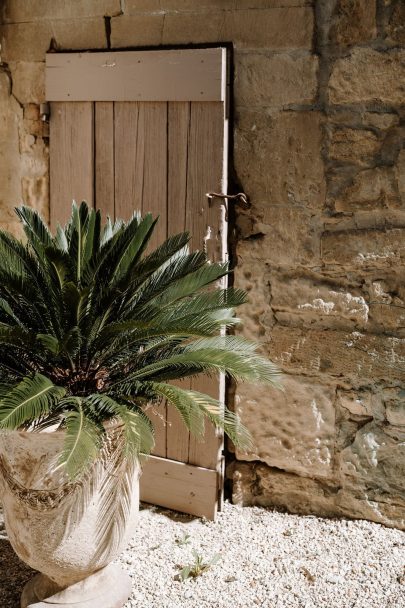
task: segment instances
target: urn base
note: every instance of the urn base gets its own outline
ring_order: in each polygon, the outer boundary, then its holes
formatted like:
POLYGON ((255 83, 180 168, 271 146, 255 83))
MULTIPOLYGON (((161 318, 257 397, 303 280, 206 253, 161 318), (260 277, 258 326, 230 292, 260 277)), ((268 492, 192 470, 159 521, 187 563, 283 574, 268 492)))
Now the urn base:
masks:
POLYGON ((38 574, 25 585, 21 598, 21 608, 68 608, 122 608, 131 595, 132 585, 130 576, 116 565, 111 564, 86 578, 64 589, 59 588, 55 583, 42 574, 38 574))

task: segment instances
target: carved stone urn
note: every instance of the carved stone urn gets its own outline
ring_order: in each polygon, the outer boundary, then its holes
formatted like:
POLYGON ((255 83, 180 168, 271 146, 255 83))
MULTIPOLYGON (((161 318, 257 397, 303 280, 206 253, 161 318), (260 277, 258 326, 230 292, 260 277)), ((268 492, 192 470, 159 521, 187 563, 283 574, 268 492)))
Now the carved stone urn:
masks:
POLYGON ((139 507, 139 466, 116 456, 118 450, 114 450, 114 435, 108 431, 109 449, 103 449, 99 460, 81 481, 70 481, 64 472, 56 464, 63 445, 64 430, 39 432, 19 431, 0 431, 0 484, 6 530, 12 546, 19 557, 32 568, 41 572, 25 585, 21 600, 21 608, 49 608, 56 605, 60 608, 121 608, 131 595, 131 581, 129 575, 111 563, 125 547, 134 532, 136 526, 139 507))

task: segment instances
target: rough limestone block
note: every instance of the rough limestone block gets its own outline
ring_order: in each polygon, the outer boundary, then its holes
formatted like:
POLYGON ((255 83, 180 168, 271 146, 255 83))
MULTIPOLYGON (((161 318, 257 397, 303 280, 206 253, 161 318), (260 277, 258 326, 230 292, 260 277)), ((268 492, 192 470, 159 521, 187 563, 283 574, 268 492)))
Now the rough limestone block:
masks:
POLYGON ((405 228, 395 228, 394 229, 338 231, 334 232, 325 232, 322 236, 322 259, 327 264, 335 264, 345 266, 354 266, 359 268, 376 267, 388 267, 403 263, 405 256, 405 228))
POLYGON ((405 150, 403 150, 399 153, 397 163, 395 168, 397 181, 398 191, 402 205, 405 205, 405 150))
POLYGON ((190 11, 197 11, 201 9, 233 9, 235 5, 235 0, 126 0, 125 5, 125 14, 131 15, 141 11, 168 11, 172 10, 189 12, 190 11))
POLYGON ((382 112, 362 112, 361 116, 362 124, 366 127, 370 127, 384 131, 390 128, 399 124, 400 120, 399 115, 395 112, 390 113, 382 112))
POLYGON ((392 495, 375 496, 371 493, 365 492, 361 492, 355 489, 349 489, 345 487, 339 489, 336 494, 335 503, 335 515, 342 517, 356 518, 365 519, 379 523, 389 527, 394 527, 405 531, 405 501, 397 496, 392 495))
MULTIPOLYGON (((0 207, 2 228, 9 230, 16 234, 20 234, 21 229, 14 212, 14 207, 23 202, 32 206, 38 210, 47 218, 49 214, 48 189, 48 149, 41 137, 33 135, 30 131, 33 123, 41 122, 40 121, 23 118, 23 110, 14 96, 10 95, 10 87, 9 76, 4 72, 0 72, 0 165, 3 169, 0 173, 0 207)), ((32 107, 27 116, 33 116, 32 107)), ((36 73, 34 69, 34 77, 36 73)))
MULTIPOLYGON (((405 221, 405 210, 388 208, 390 209, 359 210, 351 214, 335 214, 324 218, 325 236, 330 234, 348 231, 348 234, 356 234, 361 238, 361 234, 365 235, 367 231, 376 231, 383 232, 389 229, 403 229, 405 221)), ((358 273, 360 268, 362 272, 367 270, 372 271, 374 267, 370 264, 369 269, 362 258, 363 266, 354 266, 352 269, 358 273)), ((391 266, 387 265, 386 269, 390 274, 394 270, 391 266)), ((379 258, 374 255, 374 263, 379 258)), ((377 269, 378 263, 375 267, 377 269)))
POLYGON ((42 21, 48 19, 75 19, 101 16, 106 16, 117 14, 120 10, 120 0, 85 0, 75 1, 35 0, 5 0, 2 13, 3 23, 12 23, 38 21, 42 21))
POLYGON ((275 325, 271 334, 271 342, 265 345, 270 358, 289 373, 318 375, 326 374, 330 377, 340 378, 343 385, 355 387, 368 382, 375 383, 378 379, 388 382, 403 381, 405 364, 405 340, 381 335, 364 334, 357 332, 350 333, 338 331, 313 330, 285 327, 275 325))
POLYGON ((377 167, 370 169, 365 169, 355 174, 353 178, 334 195, 328 199, 333 203, 335 211, 352 211, 366 209, 374 209, 391 207, 396 208, 400 207, 401 202, 397 186, 397 176, 394 168, 390 167, 377 167))
POLYGON ((314 209, 322 208, 325 201, 325 189, 324 166, 321 154, 323 120, 318 112, 281 112, 270 115, 265 112, 257 111, 238 111, 235 118, 234 155, 235 168, 240 182, 253 201, 263 199, 269 204, 287 204, 314 209))
MULTIPOLYGON (((392 110, 386 108, 382 111, 375 110, 364 111, 364 107, 360 105, 350 106, 341 106, 329 105, 328 110, 328 129, 330 136, 337 130, 351 129, 357 132, 361 135, 361 131, 372 132, 382 141, 388 129, 399 125, 400 117, 394 107, 392 110)), ((359 145, 355 141, 354 145, 359 145)))
POLYGON ((392 5, 392 9, 388 23, 386 27, 386 31, 387 35, 389 41, 401 45, 405 45, 405 3, 401 0, 393 0, 389 3, 392 5))
POLYGON ((306 381, 301 378, 287 375, 283 377, 283 391, 259 385, 241 385, 237 387, 235 404, 237 412, 252 435, 254 448, 246 453, 236 449, 236 458, 246 461, 261 461, 273 467, 305 476, 324 478, 331 478, 334 452, 335 426, 335 412, 334 408, 335 386, 321 386, 316 382, 306 381))
POLYGON ((9 67, 11 72, 13 83, 13 93, 21 104, 39 104, 45 101, 45 62, 10 62, 9 67))
POLYGON ((391 497, 392 502, 396 502, 396 498, 405 503, 405 429, 397 427, 388 427, 378 422, 372 421, 360 428, 356 434, 354 441, 339 454, 339 469, 342 487, 368 500, 379 502, 385 501, 387 496, 391 497))
POLYGON ((220 9, 224 10, 231 9, 253 9, 258 8, 262 9, 273 8, 300 7, 308 6, 308 0, 125 0, 125 13, 130 15, 142 11, 169 11, 173 10, 180 11, 198 11, 202 9, 220 9))
POLYGON ((310 6, 312 0, 234 0, 235 8, 274 8, 297 7, 310 6))
POLYGON ((58 19, 24 23, 6 24, 1 27, 1 38, 2 60, 6 62, 19 61, 31 62, 44 61, 46 52, 50 49, 52 38, 58 48, 71 50, 94 49, 106 48, 107 44, 106 40, 104 19, 100 18, 86 18, 71 20, 58 19))
POLYGON ((395 331, 397 336, 404 337, 405 321, 405 287, 401 276, 401 272, 398 274, 390 275, 386 273, 385 280, 375 280, 372 278, 367 282, 368 298, 370 302, 370 322, 375 333, 387 332, 391 332, 395 331))
POLYGON ((375 156, 379 150, 381 145, 379 137, 372 130, 345 128, 334 129, 332 133, 328 147, 328 155, 329 159, 336 161, 340 164, 355 164, 361 166, 367 166, 371 164, 375 164, 375 156))
POLYGON ((310 49, 312 44, 313 30, 313 12, 311 8, 293 8, 274 8, 267 10, 259 10, 211 11, 203 13, 187 13, 183 12, 168 13, 165 17, 162 43, 167 44, 178 44, 202 42, 233 42, 236 48, 257 48, 280 49, 286 48, 293 49, 297 48, 310 49))
POLYGON ((320 231, 319 220, 311 214, 302 209, 279 206, 264 209, 264 202, 263 207, 255 212, 266 216, 266 224, 258 220, 254 222, 252 232, 254 236, 251 240, 239 241, 237 251, 238 257, 248 255, 254 264, 263 259, 271 265, 286 265, 307 264, 311 266, 319 265, 320 231))
POLYGON ((393 501, 386 496, 379 501, 368 498, 363 494, 346 488, 342 488, 336 483, 302 477, 269 467, 263 464, 246 463, 235 461, 228 468, 228 475, 233 481, 233 503, 243 505, 257 505, 285 509, 290 512, 302 514, 314 514, 327 517, 340 516, 367 519, 389 526, 405 529, 405 501, 397 497, 393 501))
POLYGON ((239 52, 235 54, 235 79, 234 86, 236 107, 247 106, 251 108, 257 107, 276 108, 292 104, 306 104, 315 102, 317 90, 317 81, 318 59, 315 55, 295 55, 285 54, 269 55, 239 52))
POLYGON ((234 503, 245 506, 249 505, 272 506, 287 510, 294 513, 304 514, 315 513, 322 516, 331 516, 336 515, 336 508, 334 504, 336 491, 333 485, 326 482, 296 475, 269 467, 264 464, 249 464, 235 461, 228 469, 228 475, 233 481, 233 492, 232 499, 234 503))
MULTIPOLYGON (((385 408, 384 401, 386 396, 384 391, 375 387, 374 392, 365 389, 356 391, 339 389, 337 392, 336 406, 337 410, 340 410, 343 416, 355 422, 361 422, 368 419, 373 419, 382 422, 385 420, 385 408)), ((348 440, 341 431, 339 434, 342 445, 347 445, 348 440)), ((389 390, 395 391, 395 389, 386 389, 389 390)), ((339 419, 338 427, 341 422, 339 419)))
POLYGON ((330 43, 341 46, 351 46, 373 40, 376 36, 376 0, 338 0, 336 4, 329 33, 330 43))
POLYGON ((393 50, 385 52, 381 52, 368 48, 359 48, 353 50, 349 56, 337 60, 334 64, 329 84, 329 99, 332 104, 347 104, 379 102, 393 106, 403 104, 404 99, 405 65, 405 50, 393 50))
MULTIPOLYGON (((263 209, 263 228, 264 238, 261 255, 270 263, 274 265, 288 265, 305 264, 309 267, 317 266, 319 262, 320 242, 320 223, 315 214, 298 207, 290 206, 268 206, 263 209)), ((259 247, 260 240, 255 243, 259 247)))
POLYGON ((293 271, 289 273, 285 272, 273 273, 271 279, 271 304, 277 320, 284 324, 308 327, 343 329, 363 329, 367 325, 369 313, 369 307, 360 289, 355 291, 344 285, 334 284, 329 281, 313 278, 295 277, 293 271))
POLYGON ((253 262, 249 257, 241 255, 238 259, 238 263, 234 272, 234 277, 235 287, 246 290, 248 297, 248 302, 238 308, 237 315, 242 321, 243 325, 237 332, 249 339, 258 340, 268 339, 270 330, 274 323, 274 318, 270 304, 271 300, 270 283, 270 272, 266 262, 253 262))
POLYGON ((112 48, 118 48, 127 46, 131 46, 135 47, 139 46, 158 45, 162 44, 162 33, 164 18, 164 14, 161 12, 148 15, 127 16, 125 15, 113 18, 111 21, 111 42, 112 48))
POLYGON ((20 155, 19 146, 19 126, 22 119, 22 110, 15 98, 10 95, 11 84, 7 73, 0 71, 0 165, 1 169, 0 174, 0 202, 1 224, 3 229, 15 229, 16 219, 13 210, 14 206, 21 200, 20 155))
POLYGON ((403 389, 397 391, 397 398, 386 404, 386 418, 389 424, 393 425, 397 427, 405 427, 405 394, 403 389))
POLYGON ((164 22, 162 29, 162 44, 183 44, 202 43, 206 42, 211 43, 220 43, 228 40, 225 34, 226 22, 230 13, 222 11, 211 11, 202 13, 190 12, 179 12, 169 13, 165 15, 164 22))

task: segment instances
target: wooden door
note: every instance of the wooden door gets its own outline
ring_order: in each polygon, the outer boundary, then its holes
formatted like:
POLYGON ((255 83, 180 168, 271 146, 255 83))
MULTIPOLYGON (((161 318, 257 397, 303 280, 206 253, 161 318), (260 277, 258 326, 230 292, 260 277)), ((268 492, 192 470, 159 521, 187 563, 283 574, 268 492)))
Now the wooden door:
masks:
MULTIPOLYGON (((68 218, 72 200, 85 200, 107 215, 128 219, 134 210, 150 212, 160 217, 151 245, 156 246, 169 235, 185 230, 191 232, 193 249, 205 249, 212 260, 226 260, 227 232, 223 206, 209 206, 206 194, 211 191, 227 191, 226 49, 212 49, 101 53, 52 53, 47 56, 47 99, 50 103, 50 182, 52 227, 68 218)), ((223 483, 223 437, 208 424, 204 441, 198 441, 188 433, 174 408, 164 404, 148 412, 156 427, 156 445, 141 477, 141 500, 213 519, 220 505, 223 483)), ((224 400, 224 378, 201 377, 197 380, 183 380, 183 384, 224 400)))

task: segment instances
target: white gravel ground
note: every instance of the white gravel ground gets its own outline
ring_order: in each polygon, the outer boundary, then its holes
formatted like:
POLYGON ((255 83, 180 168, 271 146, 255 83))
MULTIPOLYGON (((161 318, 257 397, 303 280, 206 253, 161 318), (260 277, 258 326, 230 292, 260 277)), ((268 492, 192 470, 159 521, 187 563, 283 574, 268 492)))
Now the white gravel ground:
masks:
POLYGON ((141 511, 139 530, 127 551, 122 555, 120 562, 133 578, 134 589, 132 597, 125 608, 253 608, 257 607, 270 608, 405 608, 405 536, 403 532, 364 521, 332 520, 291 515, 258 508, 242 508, 227 504, 215 523, 180 516, 171 512, 148 507, 141 511), (180 567, 193 562, 192 548, 209 560, 215 553, 221 553, 220 561, 199 577, 182 582, 175 580, 180 567), (180 544, 185 535, 189 535, 189 544, 180 544))
MULTIPOLYGON (((225 503, 224 511, 220 513, 216 523, 204 521, 147 506, 141 510, 139 528, 132 542, 119 561, 133 579, 133 595, 125 608, 283 608, 405 608, 405 536, 403 532, 364 521, 332 520, 291 515, 258 508, 242 508, 225 503), (207 560, 219 553, 221 557, 217 564, 197 578, 181 582, 175 579, 181 567, 193 562, 193 548, 207 560)), ((22 586, 33 574, 14 555, 2 532, 0 520, 0 608, 17 608, 22 586)))

